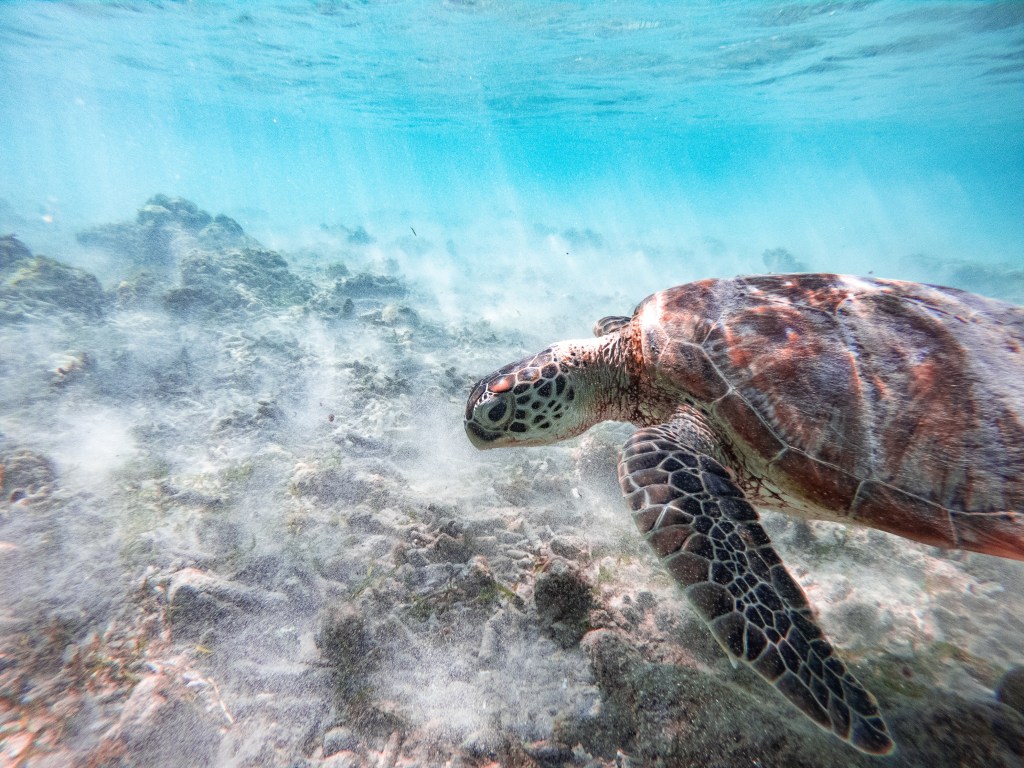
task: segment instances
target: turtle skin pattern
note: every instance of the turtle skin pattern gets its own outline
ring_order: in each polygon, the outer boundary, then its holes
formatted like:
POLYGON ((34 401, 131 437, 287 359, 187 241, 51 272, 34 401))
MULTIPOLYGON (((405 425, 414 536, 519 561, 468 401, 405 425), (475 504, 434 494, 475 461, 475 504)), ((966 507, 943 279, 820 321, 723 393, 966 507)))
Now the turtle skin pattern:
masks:
POLYGON ((730 657, 747 664, 818 725, 868 754, 885 755, 895 748, 873 696, 851 674, 815 622, 804 593, 782 564, 753 508, 721 463, 713 457, 713 437, 702 417, 693 409, 683 407, 671 422, 639 429, 625 444, 619 466, 619 481, 638 528, 730 657))

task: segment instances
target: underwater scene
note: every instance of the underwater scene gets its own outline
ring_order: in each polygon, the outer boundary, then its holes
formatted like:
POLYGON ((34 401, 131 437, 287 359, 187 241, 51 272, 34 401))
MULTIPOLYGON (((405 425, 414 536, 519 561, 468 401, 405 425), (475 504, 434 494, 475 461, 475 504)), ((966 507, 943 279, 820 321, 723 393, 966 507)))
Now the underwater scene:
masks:
POLYGON ((1024 3, 932 0, 535 2, 494 0, 49 1, 8 0, 0 9, 0 767, 205 766, 318 768, 1024 766, 1024 3))

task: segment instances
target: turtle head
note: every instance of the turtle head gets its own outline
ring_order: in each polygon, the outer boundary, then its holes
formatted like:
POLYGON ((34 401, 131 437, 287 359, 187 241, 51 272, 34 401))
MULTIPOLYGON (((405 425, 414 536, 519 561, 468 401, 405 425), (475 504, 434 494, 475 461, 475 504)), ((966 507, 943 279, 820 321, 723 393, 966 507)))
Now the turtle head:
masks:
POLYGON ((559 342, 535 355, 503 367, 477 382, 468 400, 464 423, 468 438, 479 449, 519 445, 523 446, 547 444, 580 434, 604 417, 593 406, 596 383, 590 374, 594 366, 594 358, 600 356, 596 340, 559 342))

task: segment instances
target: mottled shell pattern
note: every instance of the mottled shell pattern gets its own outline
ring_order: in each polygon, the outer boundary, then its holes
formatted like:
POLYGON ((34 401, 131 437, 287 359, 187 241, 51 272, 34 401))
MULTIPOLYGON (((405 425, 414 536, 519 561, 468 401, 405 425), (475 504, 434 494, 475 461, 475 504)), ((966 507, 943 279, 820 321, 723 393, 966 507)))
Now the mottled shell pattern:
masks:
POLYGON ((740 475, 739 482, 758 503, 882 529, 926 543, 1024 560, 1024 308, 952 289, 904 282, 823 274, 797 274, 700 281, 654 294, 638 306, 628 330, 641 345, 640 357, 659 388, 677 389, 680 401, 697 406, 721 432, 728 461, 740 475))

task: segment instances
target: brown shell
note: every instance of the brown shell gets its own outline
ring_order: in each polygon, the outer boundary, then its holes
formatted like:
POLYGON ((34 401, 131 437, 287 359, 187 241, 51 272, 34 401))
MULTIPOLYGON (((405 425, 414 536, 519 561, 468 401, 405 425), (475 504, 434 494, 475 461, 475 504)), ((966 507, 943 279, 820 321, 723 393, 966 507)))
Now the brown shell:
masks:
POLYGON ((1024 559, 1024 309, 952 289, 911 283, 821 274, 801 274, 700 281, 655 294, 638 307, 633 327, 641 333, 645 366, 653 366, 655 379, 707 413, 753 488, 769 503, 774 494, 808 514, 850 520, 932 544, 1024 559))

